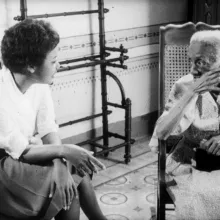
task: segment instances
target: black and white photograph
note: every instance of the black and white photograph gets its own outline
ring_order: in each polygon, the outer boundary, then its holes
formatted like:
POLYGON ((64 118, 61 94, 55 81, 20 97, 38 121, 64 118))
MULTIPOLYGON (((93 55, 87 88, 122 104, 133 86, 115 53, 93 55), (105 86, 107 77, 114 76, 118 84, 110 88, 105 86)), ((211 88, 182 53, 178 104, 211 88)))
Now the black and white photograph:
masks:
POLYGON ((0 0, 0 220, 220 220, 220 0, 0 0))

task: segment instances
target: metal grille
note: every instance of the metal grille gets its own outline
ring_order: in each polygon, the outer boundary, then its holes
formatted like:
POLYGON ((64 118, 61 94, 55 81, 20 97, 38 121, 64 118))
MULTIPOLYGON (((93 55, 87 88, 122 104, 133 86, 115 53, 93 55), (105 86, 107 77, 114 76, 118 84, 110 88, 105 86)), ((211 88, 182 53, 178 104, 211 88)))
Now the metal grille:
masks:
POLYGON ((169 93, 173 85, 178 79, 187 74, 190 72, 190 62, 188 56, 188 49, 189 45, 166 45, 164 49, 164 99, 165 103, 166 103, 169 93))

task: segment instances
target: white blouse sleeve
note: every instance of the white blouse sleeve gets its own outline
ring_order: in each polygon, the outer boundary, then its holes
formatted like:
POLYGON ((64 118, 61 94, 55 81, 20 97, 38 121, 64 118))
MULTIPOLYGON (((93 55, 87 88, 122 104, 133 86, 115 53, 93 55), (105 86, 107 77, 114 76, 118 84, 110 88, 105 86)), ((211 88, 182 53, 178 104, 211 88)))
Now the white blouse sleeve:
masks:
POLYGON ((2 107, 0 107, 0 148, 3 148, 9 155, 15 159, 19 159, 19 158, 23 152, 26 148, 29 143, 27 138, 21 133, 19 129, 10 117, 6 110, 2 107))
MULTIPOLYGON (((194 121, 195 117, 196 102, 198 98, 198 94, 191 99, 186 108, 183 115, 182 116, 179 120, 179 122, 176 126, 171 132, 170 130, 170 135, 179 135, 186 131, 192 123, 194 121)), ((185 78, 181 79, 174 84, 170 92, 167 103, 166 102, 165 108, 163 113, 159 118, 158 120, 162 118, 168 114, 170 110, 180 99, 183 95, 184 93, 181 89, 181 84, 184 83, 184 79, 185 78)), ((157 122, 151 139, 149 145, 151 146, 149 147, 154 147, 158 146, 158 139, 156 135, 157 126, 157 122)))
POLYGON ((55 121, 55 115, 53 101, 50 88, 46 85, 44 85, 44 88, 42 87, 44 90, 42 98, 37 115, 37 131, 41 138, 42 137, 53 132, 58 132, 58 126, 55 121))

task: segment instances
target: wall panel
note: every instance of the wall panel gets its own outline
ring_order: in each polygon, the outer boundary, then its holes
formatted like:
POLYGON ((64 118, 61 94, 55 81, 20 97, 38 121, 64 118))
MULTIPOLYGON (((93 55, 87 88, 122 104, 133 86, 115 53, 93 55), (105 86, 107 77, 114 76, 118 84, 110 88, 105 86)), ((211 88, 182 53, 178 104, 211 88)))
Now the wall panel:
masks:
MULTIPOLYGON (((105 0, 105 7, 110 10, 105 16, 106 44, 110 47, 119 47, 122 43, 124 47, 129 49, 128 56, 131 58, 124 63, 128 66, 128 70, 123 70, 115 68, 109 68, 112 72, 118 76, 124 86, 127 97, 131 98, 132 102, 132 116, 133 118, 151 113, 157 110, 158 64, 158 46, 159 26, 162 24, 186 21, 187 13, 187 0, 105 0)), ((52 88, 51 86, 58 123, 61 123, 87 116, 92 114, 101 112, 100 72, 98 66, 57 73, 52 88)), ((97 14, 92 15, 80 15, 76 16, 52 18, 48 19, 59 33, 61 37, 61 41, 59 47, 59 60, 71 58, 75 58, 99 53, 98 18, 97 14)), ((62 12, 97 9, 97 0, 46 0, 42 1, 36 0, 27 0, 28 4, 28 14, 36 14, 62 12)), ((0 23, 0 37, 2 36, 3 30, 16 22, 12 19, 20 13, 19 0, 0 0, 1 17, 3 18, 0 23)), ((101 126, 102 122, 102 118, 97 119, 65 127, 60 130, 61 137, 64 138, 82 133, 101 126)), ((114 81, 108 78, 108 92, 110 101, 119 102, 119 90, 114 81)), ((114 113, 109 116, 109 123, 113 123, 124 120, 124 114, 122 110, 113 109, 114 113)), ((118 53, 112 53, 110 58, 118 56, 118 53)))

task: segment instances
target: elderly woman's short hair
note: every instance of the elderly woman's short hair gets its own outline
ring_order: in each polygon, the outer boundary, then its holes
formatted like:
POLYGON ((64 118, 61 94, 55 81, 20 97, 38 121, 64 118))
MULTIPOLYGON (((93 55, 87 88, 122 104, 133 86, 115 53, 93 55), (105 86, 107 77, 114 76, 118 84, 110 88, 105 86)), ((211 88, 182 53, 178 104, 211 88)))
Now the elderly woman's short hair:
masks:
POLYGON ((214 49, 216 54, 214 55, 217 56, 219 60, 220 58, 220 30, 206 30, 202 31, 199 31, 193 34, 190 40, 190 43, 197 42, 199 42, 207 46, 212 46, 214 49))
POLYGON ((18 23, 6 30, 4 36, 2 40, 1 47, 2 59, 4 64, 10 71, 14 72, 25 73, 28 66, 38 66, 42 65, 48 53, 56 47, 59 42, 59 35, 52 27, 49 23, 42 20, 25 19, 27 20, 22 21, 18 23))

